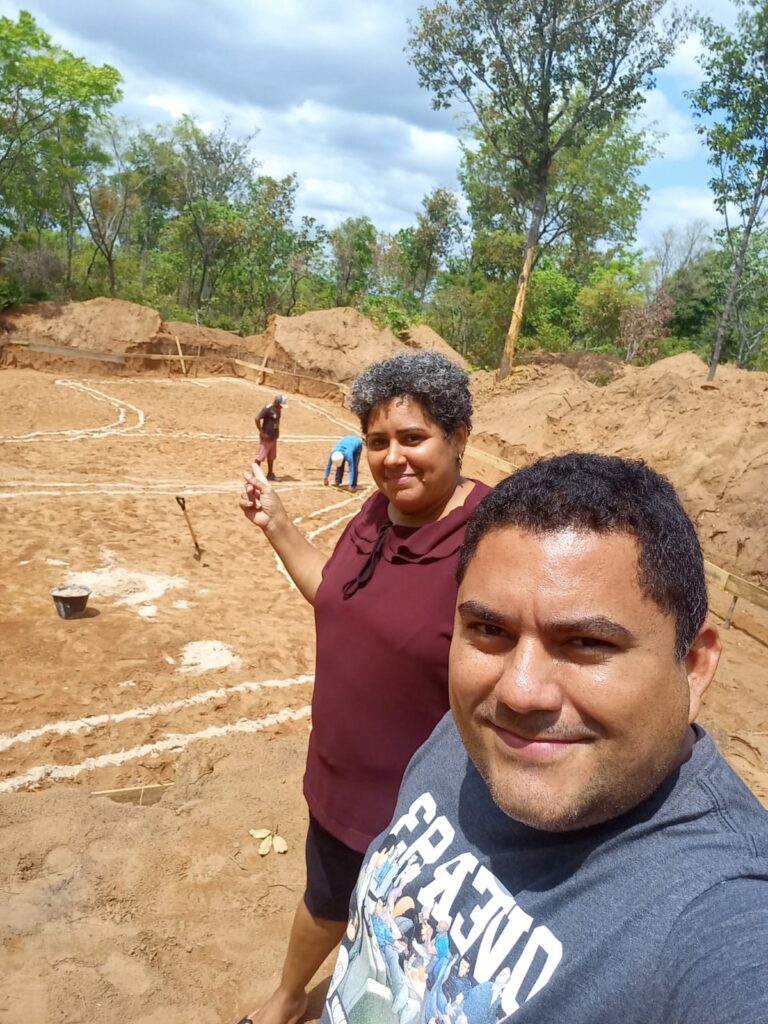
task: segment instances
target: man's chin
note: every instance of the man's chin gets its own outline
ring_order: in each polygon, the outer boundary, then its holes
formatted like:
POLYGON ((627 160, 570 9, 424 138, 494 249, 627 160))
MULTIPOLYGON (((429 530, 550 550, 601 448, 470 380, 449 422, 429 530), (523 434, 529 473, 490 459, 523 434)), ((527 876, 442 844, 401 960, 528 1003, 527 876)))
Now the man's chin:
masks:
POLYGON ((583 827, 584 813, 580 808, 566 806, 556 800, 555 796, 543 794, 537 800, 534 794, 530 794, 527 800, 514 799, 505 786, 500 787, 490 781, 489 790, 496 805, 507 817, 524 826, 541 831, 555 833, 569 831, 583 827))

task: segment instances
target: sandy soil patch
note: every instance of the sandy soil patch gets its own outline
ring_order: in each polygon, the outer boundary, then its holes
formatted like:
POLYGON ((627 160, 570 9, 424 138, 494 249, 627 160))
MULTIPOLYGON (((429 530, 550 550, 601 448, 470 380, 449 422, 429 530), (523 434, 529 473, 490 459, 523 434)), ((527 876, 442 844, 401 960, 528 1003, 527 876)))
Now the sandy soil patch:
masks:
MULTIPOLYGON (((211 1024, 236 1020, 274 985, 292 911, 302 887, 305 813, 300 793, 314 658, 313 614, 277 567, 273 553, 236 509, 240 475, 256 448, 253 417, 272 391, 232 380, 170 381, 116 378, 79 381, 111 398, 112 404, 57 382, 57 377, 25 370, 0 372, 0 527, 4 541, 0 555, 0 663, 2 667, 0 761, 0 972, 4 979, 0 1018, 10 1024, 41 1018, 88 1024, 94 1020, 140 1024, 211 1024), (59 620, 48 589, 68 579, 94 583, 87 618, 59 620), (119 804, 90 792, 121 786, 173 783, 153 806, 119 804), (277 829, 290 845, 287 854, 260 857, 250 829, 277 829), (182 494, 204 552, 199 563, 175 495, 182 494), (123 430, 105 430, 124 409, 123 430), (47 435, 17 439, 43 427, 47 435)), ((768 802, 768 719, 764 696, 768 616, 740 606, 703 720, 759 797, 768 802)), ((330 548, 371 485, 364 467, 358 496, 322 487, 321 476, 331 442, 356 426, 338 404, 290 396, 277 468, 285 502, 320 545, 330 548)), ((557 399, 542 384, 513 421, 520 432, 548 429, 536 408, 557 399)), ((481 410, 487 438, 510 426, 500 405, 495 415, 481 410)), ((500 475, 468 457, 468 472, 492 481, 500 475)), ((715 593, 712 606, 722 616, 728 600, 715 593)))

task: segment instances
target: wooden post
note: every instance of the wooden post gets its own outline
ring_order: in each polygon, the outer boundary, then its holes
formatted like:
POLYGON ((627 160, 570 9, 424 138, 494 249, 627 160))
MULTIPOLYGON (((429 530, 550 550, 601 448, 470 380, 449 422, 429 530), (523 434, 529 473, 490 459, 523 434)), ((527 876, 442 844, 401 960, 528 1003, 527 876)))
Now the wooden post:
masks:
POLYGON ((178 336, 176 335, 174 336, 183 374, 187 377, 187 371, 178 336))
POLYGON ((731 625, 738 599, 738 596, 734 596, 731 601, 724 623, 724 628, 729 629, 731 625))

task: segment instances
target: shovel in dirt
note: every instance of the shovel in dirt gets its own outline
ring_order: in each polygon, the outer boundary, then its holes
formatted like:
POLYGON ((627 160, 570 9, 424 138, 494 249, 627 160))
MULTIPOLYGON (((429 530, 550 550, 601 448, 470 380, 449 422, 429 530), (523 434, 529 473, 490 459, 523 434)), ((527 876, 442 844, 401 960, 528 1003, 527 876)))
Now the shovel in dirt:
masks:
POLYGON ((185 521, 193 541, 195 549, 195 554, 194 556, 197 561, 201 561, 202 555, 202 550, 199 544, 193 528, 187 511, 185 498, 181 496, 176 496, 176 500, 183 513, 185 521))

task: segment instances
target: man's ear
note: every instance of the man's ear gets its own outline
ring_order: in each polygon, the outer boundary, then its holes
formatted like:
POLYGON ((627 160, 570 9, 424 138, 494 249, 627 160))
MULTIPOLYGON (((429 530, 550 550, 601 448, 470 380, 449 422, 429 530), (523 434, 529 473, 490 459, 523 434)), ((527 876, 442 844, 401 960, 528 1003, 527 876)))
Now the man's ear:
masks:
POLYGON ((689 651, 684 660, 684 665, 688 681, 690 697, 689 723, 693 722, 698 715, 703 697, 714 676, 721 655, 721 643, 717 629, 706 622, 696 635, 689 651))

